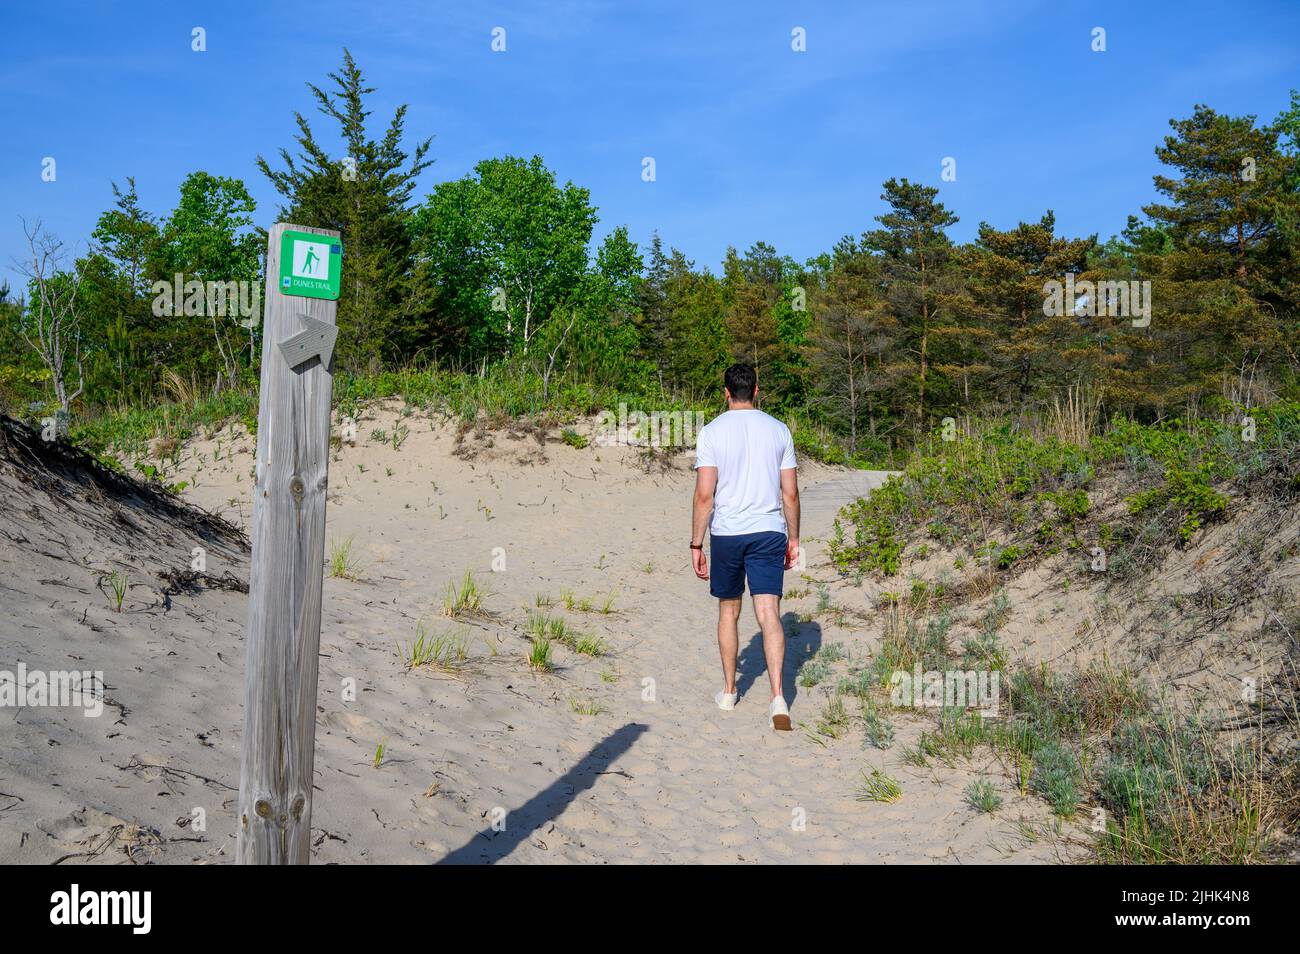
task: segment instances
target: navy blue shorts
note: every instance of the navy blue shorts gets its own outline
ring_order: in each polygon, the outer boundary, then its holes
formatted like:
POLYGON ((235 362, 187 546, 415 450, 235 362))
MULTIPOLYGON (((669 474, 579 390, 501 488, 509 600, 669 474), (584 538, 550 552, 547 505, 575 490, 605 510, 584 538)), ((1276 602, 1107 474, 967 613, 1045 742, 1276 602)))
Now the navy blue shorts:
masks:
POLYGON ((710 536, 710 592, 713 597, 721 599, 736 599, 743 595, 745 580, 747 576, 751 595, 771 594, 781 596, 783 592, 783 577, 787 543, 786 534, 770 531, 728 536, 710 536))

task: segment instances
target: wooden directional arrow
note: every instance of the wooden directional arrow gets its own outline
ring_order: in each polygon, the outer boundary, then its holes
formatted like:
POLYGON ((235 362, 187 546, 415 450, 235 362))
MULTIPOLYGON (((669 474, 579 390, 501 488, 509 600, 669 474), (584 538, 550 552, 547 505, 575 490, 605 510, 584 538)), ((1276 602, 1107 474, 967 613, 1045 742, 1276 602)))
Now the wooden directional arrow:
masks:
POLYGON ((336 340, 338 331, 337 326, 311 317, 298 312, 298 318, 304 323, 305 329, 281 342, 279 346, 290 368, 296 368, 313 357, 319 357, 323 365, 328 365, 336 340))

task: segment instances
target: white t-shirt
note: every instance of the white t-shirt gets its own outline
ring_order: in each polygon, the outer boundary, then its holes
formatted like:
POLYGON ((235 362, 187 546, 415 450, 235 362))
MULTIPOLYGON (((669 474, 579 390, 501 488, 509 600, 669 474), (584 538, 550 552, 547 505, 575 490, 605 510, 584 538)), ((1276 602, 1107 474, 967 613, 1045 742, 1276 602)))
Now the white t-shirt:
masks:
POLYGON ((791 433, 785 424, 757 409, 728 410, 702 428, 697 438, 695 467, 717 467, 718 475, 710 532, 714 537, 764 532, 786 533, 780 486, 780 471, 797 467, 791 433))

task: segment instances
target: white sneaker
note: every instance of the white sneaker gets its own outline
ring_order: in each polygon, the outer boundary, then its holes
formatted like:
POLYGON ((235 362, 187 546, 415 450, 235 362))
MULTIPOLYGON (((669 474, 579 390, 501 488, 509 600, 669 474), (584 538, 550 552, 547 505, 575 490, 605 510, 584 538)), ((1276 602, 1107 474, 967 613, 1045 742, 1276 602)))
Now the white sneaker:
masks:
POLYGON ((738 693, 727 693, 720 691, 714 695, 716 703, 719 709, 726 711, 733 710, 738 699, 738 693))
POLYGON ((771 728, 778 731, 790 731, 792 727, 788 707, 783 697, 774 698, 769 707, 769 723, 771 728))

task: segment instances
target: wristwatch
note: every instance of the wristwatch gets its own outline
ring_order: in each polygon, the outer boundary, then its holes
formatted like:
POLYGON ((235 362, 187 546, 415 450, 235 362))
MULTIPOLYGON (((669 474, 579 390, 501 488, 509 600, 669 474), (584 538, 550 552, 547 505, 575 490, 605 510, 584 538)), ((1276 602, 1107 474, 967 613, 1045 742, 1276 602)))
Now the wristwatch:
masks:
POLYGON ((703 550, 703 544, 695 545, 697 544, 690 544, 690 548, 694 550, 703 550))

